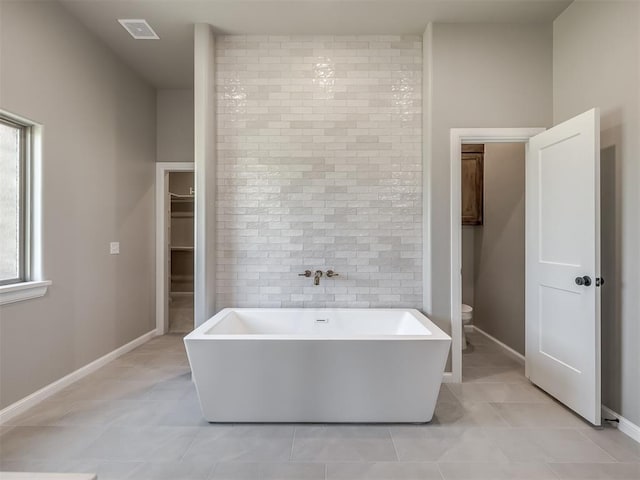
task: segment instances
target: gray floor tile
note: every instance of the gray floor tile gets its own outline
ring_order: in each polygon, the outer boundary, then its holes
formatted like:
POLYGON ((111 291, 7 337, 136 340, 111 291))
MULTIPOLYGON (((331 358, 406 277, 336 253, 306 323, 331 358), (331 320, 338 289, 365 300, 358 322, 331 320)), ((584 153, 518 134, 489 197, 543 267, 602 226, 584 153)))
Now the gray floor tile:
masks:
POLYGON ((95 440, 104 431, 100 428, 84 427, 56 427, 50 426, 40 427, 18 426, 0 437, 0 459, 5 460, 60 460, 78 458, 82 451, 88 443, 95 440))
POLYGON ((210 479, 215 480, 325 480, 325 465, 321 463, 244 463, 225 462, 217 464, 210 479))
POLYGON ((440 463, 439 466, 445 480, 556 480, 557 476, 553 472, 546 464, 526 463, 440 463))
POLYGON ((395 462, 355 462, 353 463, 331 463, 327 464, 327 480, 441 480, 442 478, 437 464, 433 463, 413 462, 409 463, 395 462))
POLYGON ((479 428, 467 428, 432 426, 407 426, 390 428, 395 447, 400 461, 445 462, 507 462, 506 456, 490 442, 483 430, 479 428))
POLYGON ((520 367, 482 367, 484 366, 474 367, 464 365, 463 370, 463 383, 529 383, 529 381, 524 375, 524 368, 520 367))
POLYGON ((61 472, 70 473, 93 473, 97 474, 99 480, 125 480, 129 478, 136 478, 130 475, 143 463, 137 462, 112 462, 84 460, 77 460, 79 461, 68 462, 63 465, 61 472))
POLYGON ((63 472, 64 462, 59 460, 4 460, 0 459, 0 472, 47 472, 51 473, 63 472))
POLYGON ((45 400, 45 401, 31 408, 22 414, 7 421, 5 425, 12 426, 50 426, 55 425, 57 420, 64 416, 71 408, 70 402, 45 400))
POLYGON ((189 389, 179 400, 166 403, 163 408, 159 413, 158 423, 161 425, 174 426, 208 426, 209 424, 203 416, 195 389, 189 389))
POLYGON ((538 428, 512 428, 494 429, 489 428, 485 429, 487 436, 505 455, 511 462, 612 462, 616 460, 593 442, 584 436, 579 430, 563 428, 564 429, 538 428))
POLYGON ((567 480, 636 480, 640 478, 640 463, 613 463, 609 464, 593 463, 553 463, 549 465, 560 479, 567 480))
POLYGON ((355 461, 396 461, 397 457, 388 427, 370 425, 365 426, 327 425, 325 426, 302 426, 296 427, 291 459, 297 461, 330 462, 355 461))
POLYGON ((640 462, 640 444, 615 428, 606 426, 602 429, 587 429, 580 431, 587 437, 619 461, 624 462, 640 462))
POLYGON ((159 411, 167 405, 159 402, 113 401, 81 401, 73 404, 67 413, 53 422, 54 425, 65 426, 100 426, 123 425, 145 426, 157 424, 159 420, 159 411))
POLYGON ((268 425, 246 426, 239 425, 233 426, 219 426, 214 425, 199 429, 199 434, 182 458, 183 462, 204 462, 209 461, 213 463, 222 462, 286 462, 290 458, 293 436, 293 427, 289 426, 268 425))
POLYGON ((153 380, 149 379, 144 381, 101 380, 97 378, 88 377, 74 388, 65 393, 61 392, 56 398, 67 402, 90 401, 100 400, 103 401, 131 401, 142 400, 148 393, 154 384, 153 380))
POLYGON ((490 403, 473 402, 455 403, 443 403, 437 403, 435 411, 434 418, 431 423, 433 425, 463 427, 478 427, 482 426, 507 427, 507 423, 490 403))
POLYGON ((196 392, 194 383, 191 380, 191 374, 184 374, 184 373, 177 376, 173 376, 169 379, 157 383, 147 391, 143 401, 161 401, 166 402, 175 401, 175 402, 184 401, 185 397, 196 392))
POLYGON ((478 402, 511 403, 554 403, 555 401, 550 396, 531 384, 519 383, 462 383, 447 385, 453 394, 459 401, 478 402))
POLYGON ((565 428, 590 428, 590 425, 575 414, 571 412, 558 403, 492 403, 499 413, 511 426, 516 427, 556 428, 560 427, 565 428))
MULTIPOLYGON (((126 478, 133 480, 206 480, 210 478, 214 465, 210 462, 148 462, 140 465, 131 472, 126 478)), ((102 480, 99 474, 99 480, 102 480)))
POLYGON ((437 401, 439 403, 455 403, 460 402, 450 389, 446 383, 442 383, 440 389, 437 401))
POLYGON ((169 305, 169 332, 174 333, 184 333, 192 331, 194 328, 194 297, 190 295, 188 296, 172 296, 169 305))
POLYGON ((88 445, 82 452, 83 458, 95 460, 116 461, 178 461, 196 437, 197 429, 191 428, 154 426, 150 427, 127 427, 113 426, 104 431, 100 436, 88 445))
POLYGON ((484 337, 471 334, 472 350, 464 355, 463 385, 442 385, 433 421, 427 425, 322 425, 208 424, 202 417, 189 370, 181 335, 171 335, 155 338, 11 421, 12 425, 0 426, 0 470, 98 472, 100 480, 149 479, 323 479, 326 473, 330 479, 441 479, 511 479, 516 480, 553 478, 639 480, 640 445, 614 429, 597 430, 529 384, 520 365, 502 354, 484 337))
POLYGON ((463 367, 499 367, 520 368, 521 364, 515 360, 501 353, 469 353, 463 355, 463 367))

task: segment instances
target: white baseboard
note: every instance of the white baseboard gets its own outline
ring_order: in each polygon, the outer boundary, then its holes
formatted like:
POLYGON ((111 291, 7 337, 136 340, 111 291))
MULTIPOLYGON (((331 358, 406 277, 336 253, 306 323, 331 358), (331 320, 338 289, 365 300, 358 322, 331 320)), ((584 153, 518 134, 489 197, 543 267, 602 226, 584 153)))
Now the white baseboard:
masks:
POLYGON ((27 410, 70 385, 97 370, 112 361, 130 351, 147 342, 157 334, 155 329, 126 344, 67 375, 20 400, 8 406, 0 411, 0 425, 23 413, 27 410))
POLYGON ((525 357, 521 354, 505 344, 486 332, 474 325, 473 327, 474 331, 481 334, 495 343, 504 350, 505 353, 511 358, 515 360, 519 363, 523 365, 525 364, 525 357))
POLYGON ((640 427, 606 406, 602 405, 602 414, 603 418, 609 418, 613 417, 619 420, 617 427, 619 431, 625 434, 640 444, 640 427))

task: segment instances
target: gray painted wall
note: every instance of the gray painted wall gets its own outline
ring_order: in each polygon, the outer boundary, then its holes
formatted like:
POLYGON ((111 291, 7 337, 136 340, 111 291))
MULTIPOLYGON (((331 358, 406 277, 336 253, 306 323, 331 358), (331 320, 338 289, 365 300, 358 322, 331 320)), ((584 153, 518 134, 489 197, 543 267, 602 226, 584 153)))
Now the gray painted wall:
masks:
POLYGON ((44 124, 43 163, 44 242, 43 267, 45 278, 54 281, 45 297, 0 307, 0 409, 138 337, 154 328, 153 195, 155 149, 155 91, 127 68, 55 2, 3 2, 0 6, 0 107, 44 124), (121 255, 109 256, 109 241, 121 241, 121 255))
POLYGON ((194 94, 192 89, 158 89, 157 95, 157 162, 194 162, 194 94))
POLYGON ((525 325, 525 236, 525 151, 523 143, 517 144, 486 144, 484 162, 484 224, 476 229, 474 237, 474 324, 518 352, 524 355, 525 325))
POLYGON ((640 195, 638 187, 640 183, 640 140, 638 134, 640 126, 640 5, 636 2, 574 2, 554 23, 554 122, 558 123, 598 105, 601 110, 602 272, 606 282, 602 290, 602 359, 603 403, 636 424, 640 424, 640 294, 640 195))
POLYGON ((427 312, 433 320, 446 330, 450 332, 450 201, 449 128, 474 127, 544 127, 552 124, 552 25, 520 25, 434 24, 431 45, 428 41, 424 48, 430 48, 431 62, 425 78, 431 77, 431 93, 425 102, 431 118, 430 141, 424 147, 431 150, 431 161, 428 181, 431 248, 431 285, 425 285, 428 291, 427 312))

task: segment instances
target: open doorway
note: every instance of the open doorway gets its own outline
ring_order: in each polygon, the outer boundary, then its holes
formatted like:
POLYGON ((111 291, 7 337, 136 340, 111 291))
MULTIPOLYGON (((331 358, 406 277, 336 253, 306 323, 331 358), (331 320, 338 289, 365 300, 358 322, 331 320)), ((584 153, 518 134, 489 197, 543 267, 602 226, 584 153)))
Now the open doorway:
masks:
POLYGON ((525 181, 526 248, 525 261, 525 376, 534 384, 595 425, 601 425, 600 312, 600 287, 604 284, 600 272, 600 137, 599 110, 594 108, 549 129, 451 129, 451 264, 452 378, 459 383, 462 379, 462 279, 461 164, 462 144, 474 144, 526 142, 525 181))
POLYGON ((532 137, 544 131, 544 128, 472 128, 468 129, 451 129, 450 159, 451 175, 451 211, 451 265, 451 317, 452 355, 452 372, 451 381, 455 383, 462 383, 462 331, 463 327, 462 318, 462 224, 461 220, 462 212, 462 166, 461 162, 463 145, 480 144, 484 146, 495 143, 526 143, 532 137))
POLYGON ((512 368, 519 369, 524 366, 525 340, 525 142, 504 143, 463 144, 461 156, 461 195, 462 323, 463 377, 477 378, 479 372, 486 375, 501 374, 512 368))
POLYGON ((169 272, 168 319, 168 333, 187 333, 194 329, 194 172, 169 172, 169 193, 168 252, 169 272))
POLYGON ((194 176, 194 163, 157 163, 156 178, 156 329, 158 335, 168 333, 186 333, 194 329, 194 209, 195 205, 194 176))

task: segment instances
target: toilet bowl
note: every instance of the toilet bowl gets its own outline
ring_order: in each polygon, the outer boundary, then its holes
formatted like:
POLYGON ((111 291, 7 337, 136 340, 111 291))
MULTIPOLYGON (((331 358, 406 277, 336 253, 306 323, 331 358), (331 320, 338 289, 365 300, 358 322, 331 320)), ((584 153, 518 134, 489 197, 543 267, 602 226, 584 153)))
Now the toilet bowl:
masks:
POLYGON ((462 329, 462 348, 464 351, 467 347, 467 342, 465 332, 465 325, 471 324, 473 317, 473 309, 470 305, 462 304, 461 307, 462 329))

